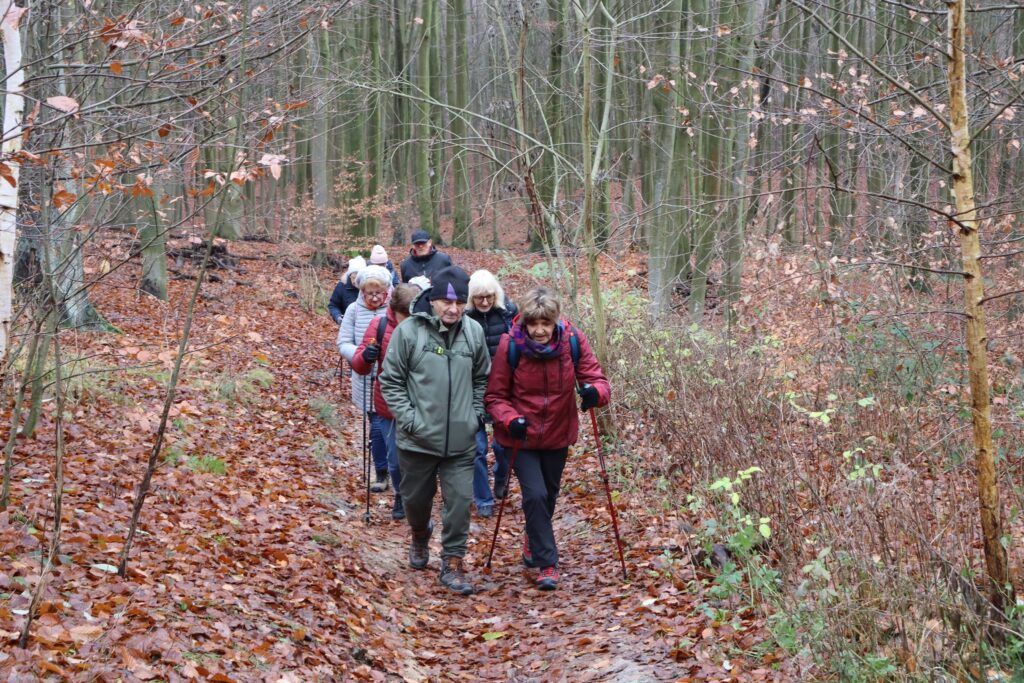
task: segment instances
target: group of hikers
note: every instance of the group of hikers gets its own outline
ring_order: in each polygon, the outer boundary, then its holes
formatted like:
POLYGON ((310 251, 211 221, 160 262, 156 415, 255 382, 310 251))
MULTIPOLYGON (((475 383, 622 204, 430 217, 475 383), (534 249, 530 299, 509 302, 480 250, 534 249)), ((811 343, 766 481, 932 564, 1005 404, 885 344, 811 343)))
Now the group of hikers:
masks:
POLYGON ((353 404, 367 415, 374 474, 370 491, 395 490, 392 518, 407 521, 411 534, 409 565, 416 569, 426 569, 433 530, 432 509, 439 482, 442 491, 440 584, 461 595, 475 592, 464 565, 473 504, 481 517, 491 517, 496 500, 506 497, 512 468, 520 485, 526 526, 521 558, 525 566, 538 569, 537 588, 554 591, 559 581, 558 552, 551 521, 569 448, 578 438, 577 395, 583 411, 608 404, 611 388, 586 338, 562 316, 560 302, 551 290, 538 286, 520 298, 518 307, 508 299, 496 276, 484 269, 469 275, 434 246, 428 233, 419 229, 411 234, 412 249, 396 271, 383 245, 373 246, 369 260, 354 257, 330 298, 329 313, 338 325, 337 347, 354 371, 351 380, 353 404), (487 459, 489 445, 495 454, 492 490, 487 459), (488 444, 488 424, 494 437, 488 444))

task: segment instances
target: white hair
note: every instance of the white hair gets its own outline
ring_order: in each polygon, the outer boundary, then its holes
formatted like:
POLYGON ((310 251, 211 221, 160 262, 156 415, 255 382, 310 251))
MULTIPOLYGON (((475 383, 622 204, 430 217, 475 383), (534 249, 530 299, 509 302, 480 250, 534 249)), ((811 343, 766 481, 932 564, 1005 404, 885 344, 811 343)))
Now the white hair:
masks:
POLYGON ((467 310, 474 310, 473 297, 476 296, 493 294, 495 297, 495 306, 501 308, 505 308, 505 298, 504 291, 497 279, 491 272, 485 269, 481 269, 474 272, 470 277, 468 291, 469 298, 467 304, 467 310))

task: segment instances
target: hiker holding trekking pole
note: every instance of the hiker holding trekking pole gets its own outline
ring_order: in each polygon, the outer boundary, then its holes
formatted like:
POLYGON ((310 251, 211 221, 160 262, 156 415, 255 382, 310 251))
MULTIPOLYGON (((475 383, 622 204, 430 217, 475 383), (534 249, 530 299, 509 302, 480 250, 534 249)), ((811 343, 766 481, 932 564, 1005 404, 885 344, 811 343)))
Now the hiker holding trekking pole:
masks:
POLYGON ((585 411, 608 404, 610 397, 610 386, 585 336, 561 316, 560 302, 550 290, 538 286, 520 300, 520 314, 514 319, 510 332, 502 337, 494 357, 485 397, 485 406, 494 421, 495 439, 507 449, 516 449, 512 467, 520 483, 526 527, 522 558, 526 567, 539 568, 537 587, 541 590, 555 590, 559 581, 558 552, 552 525, 552 519, 569 448, 578 439, 579 423, 576 399, 578 392, 580 399, 579 408, 585 411))
MULTIPOLYGON (((407 283, 396 285, 392 293, 387 315, 376 318, 367 329, 361 344, 357 349, 351 362, 353 370, 360 375, 369 375, 376 365, 378 372, 382 366, 394 329, 409 316, 411 300, 422 291, 417 286, 407 283)), ((371 417, 375 427, 383 435, 387 450, 387 464, 395 494, 391 517, 396 520, 405 519, 404 507, 400 492, 401 472, 397 451, 395 421, 383 398, 378 381, 373 390, 373 405, 375 410, 371 417)))
MULTIPOLYGON (((373 265, 365 268, 358 273, 357 282, 360 291, 356 300, 345 312, 338 332, 337 345, 340 353, 351 365, 355 353, 367 330, 377 317, 385 315, 386 308, 392 289, 392 279, 390 273, 382 266, 373 265)), ((372 370, 369 377, 352 374, 352 403, 371 419, 369 439, 375 473, 375 477, 370 485, 370 490, 376 492, 386 491, 388 487, 388 473, 387 450, 384 436, 372 421, 373 405, 368 393, 375 374, 372 370)))

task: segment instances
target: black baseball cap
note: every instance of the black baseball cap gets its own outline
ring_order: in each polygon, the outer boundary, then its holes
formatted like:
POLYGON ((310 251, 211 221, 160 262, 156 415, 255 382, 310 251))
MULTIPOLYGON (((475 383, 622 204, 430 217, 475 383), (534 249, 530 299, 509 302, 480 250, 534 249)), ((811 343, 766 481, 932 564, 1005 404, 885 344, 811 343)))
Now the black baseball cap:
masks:
POLYGON ((415 244, 429 241, 431 239, 429 233, 423 230, 417 230, 412 233, 411 238, 411 243, 415 244))

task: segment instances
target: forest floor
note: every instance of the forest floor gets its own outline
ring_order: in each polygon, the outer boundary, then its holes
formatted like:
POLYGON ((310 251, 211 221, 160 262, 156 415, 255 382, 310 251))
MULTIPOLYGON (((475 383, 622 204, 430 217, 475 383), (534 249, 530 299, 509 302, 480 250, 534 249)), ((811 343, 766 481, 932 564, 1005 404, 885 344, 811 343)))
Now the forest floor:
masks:
MULTIPOLYGON (((327 315, 306 306, 317 286, 330 294, 335 274, 287 267, 304 256, 283 246, 241 242, 231 248, 246 257, 243 274, 220 271, 221 281, 204 285, 168 431, 125 579, 112 572, 122 549, 135 491, 152 444, 192 281, 173 281, 168 304, 135 294, 131 269, 112 272, 92 294, 101 313, 123 333, 66 333, 61 345, 65 363, 75 359, 66 410, 66 477, 60 558, 49 577, 27 650, 15 646, 52 528, 55 402, 45 402, 35 438, 17 440, 12 504, 0 514, 0 677, 6 680, 115 680, 310 681, 314 680, 685 681, 798 680, 797 665, 773 644, 762 616, 740 606, 732 612, 711 609, 701 591, 706 571, 693 562, 680 508, 617 476, 615 455, 609 454, 630 580, 622 581, 591 438, 581 440, 567 470, 555 522, 564 576, 556 593, 539 593, 519 560, 522 519, 515 484, 508 501, 491 573, 482 571, 495 520, 473 517, 468 565, 479 592, 469 598, 450 595, 437 582, 437 536, 428 570, 416 572, 407 566, 408 527, 389 518, 393 492, 371 496, 372 521, 363 522, 362 421, 337 373, 336 330, 327 315)), ((467 269, 506 267, 508 258, 493 254, 457 253, 454 258, 467 269)))

